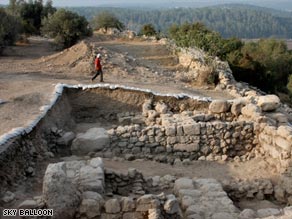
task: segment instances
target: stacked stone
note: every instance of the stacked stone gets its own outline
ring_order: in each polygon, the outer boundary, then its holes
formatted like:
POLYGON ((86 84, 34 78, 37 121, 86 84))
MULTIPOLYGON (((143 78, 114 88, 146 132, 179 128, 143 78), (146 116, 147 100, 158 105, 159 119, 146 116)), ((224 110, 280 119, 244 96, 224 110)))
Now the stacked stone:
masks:
POLYGON ((151 219, 165 219, 163 218, 172 219, 181 219, 180 213, 180 209, 179 204, 177 200, 174 195, 170 194, 171 195, 166 195, 163 193, 159 195, 146 194, 140 197, 137 200, 130 197, 123 197, 119 199, 115 198, 107 200, 104 207, 105 212, 101 214, 101 219, 109 219, 107 218, 116 219, 142 219, 146 218, 151 219))
POLYGON ((274 187, 274 193, 275 199, 281 203, 292 205, 292 189, 291 184, 292 186, 292 181, 291 176, 282 176, 280 181, 279 184, 274 187))
POLYGON ((133 168, 130 168, 127 174, 118 173, 108 169, 105 170, 105 175, 106 193, 109 195, 116 194, 124 196, 127 195, 131 194, 136 195, 143 195, 146 193, 147 189, 147 183, 142 174, 142 173, 133 168))
POLYGON ((100 209, 103 202, 102 194, 104 194, 104 176, 103 163, 100 158, 95 158, 87 161, 74 161, 51 164, 48 166, 44 177, 43 186, 43 200, 48 209, 54 209, 54 218, 59 219, 71 219, 75 214, 87 218, 93 218, 101 214, 100 209), (89 210, 94 208, 94 212, 89 210))
POLYGON ((149 179, 151 183, 150 186, 152 191, 158 191, 172 189, 174 185, 174 183, 176 179, 176 177, 170 175, 166 175, 162 177, 160 176, 156 176, 152 177, 149 179))
POLYGON ((254 132, 253 123, 249 122, 233 122, 229 123, 225 122, 195 122, 191 117, 182 117, 180 121, 176 118, 175 122, 172 121, 172 116, 165 114, 162 118, 162 125, 147 126, 143 128, 139 125, 125 126, 119 126, 108 131, 111 140, 110 147, 103 149, 125 154, 131 154, 137 158, 145 158, 157 160, 161 162, 166 162, 173 163, 174 158, 184 159, 189 158, 192 160, 204 156, 212 155, 213 157, 225 155, 229 157, 242 156, 246 156, 255 146, 257 142, 254 142, 254 132))
POLYGON ((118 113, 117 115, 117 119, 119 123, 119 124, 123 125, 138 124, 144 124, 144 120, 142 115, 140 114, 142 113, 126 112, 124 113, 118 113))
POLYGON ((253 181, 242 181, 236 182, 238 181, 225 182, 223 186, 225 191, 226 191, 233 200, 238 200, 247 198, 248 199, 252 199, 263 200, 267 198, 271 198, 274 197, 275 193, 274 186, 270 180, 266 179, 257 179, 253 181))
POLYGON ((232 201, 228 197, 226 193, 223 189, 220 183, 214 179, 197 179, 181 178, 175 181, 174 192, 179 198, 184 215, 184 218, 191 219, 199 218, 200 219, 222 219, 237 219, 239 213, 238 209, 234 206, 232 201))
POLYGON ((292 137, 292 128, 288 126, 281 126, 277 128, 278 127, 267 125, 262 125, 261 130, 259 134, 259 142, 260 144, 267 153, 272 157, 278 160, 277 168, 282 172, 288 172, 292 170, 292 164, 290 160, 291 159, 292 137))

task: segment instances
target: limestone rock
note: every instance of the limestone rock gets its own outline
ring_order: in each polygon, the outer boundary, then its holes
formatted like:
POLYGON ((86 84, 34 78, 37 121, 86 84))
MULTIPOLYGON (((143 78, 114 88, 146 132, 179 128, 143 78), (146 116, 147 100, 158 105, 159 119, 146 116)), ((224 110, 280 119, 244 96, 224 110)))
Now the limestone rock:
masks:
POLYGON ((104 193, 104 181, 103 183, 104 177, 104 172, 102 168, 100 167, 95 168, 91 166, 83 166, 85 167, 81 167, 80 172, 79 182, 80 184, 80 189, 83 191, 93 191, 101 194, 104 193))
POLYGON ((178 201, 177 200, 174 195, 169 195, 168 194, 167 199, 164 205, 164 209, 167 214, 172 214, 179 213, 180 210, 178 201))
POLYGON ((105 209, 106 213, 110 213, 112 214, 119 213, 121 211, 121 207, 119 202, 118 199, 108 199, 110 200, 106 201, 105 205, 105 209))
POLYGON ((157 103, 155 107, 155 109, 158 113, 163 114, 167 113, 168 108, 166 104, 164 103, 157 103))
POLYGON ((286 199, 285 198, 285 191, 281 186, 277 185, 276 185, 274 189, 274 195, 277 201, 284 203, 285 203, 286 199))
POLYGON ((191 124, 187 124, 183 125, 183 132, 184 130, 185 135, 199 135, 200 133, 200 125, 195 123, 191 124))
POLYGON ((175 181, 174 190, 175 194, 179 194, 179 190, 184 189, 194 189, 194 187, 193 180, 188 178, 180 178, 175 181))
POLYGON ((147 116, 148 115, 148 111, 152 109, 152 101, 153 100, 149 99, 147 100, 146 100, 142 106, 142 114, 143 116, 147 116))
POLYGON ((195 152, 199 151, 200 147, 199 146, 199 142, 192 142, 194 143, 186 144, 175 144, 173 148, 175 152, 176 151, 182 151, 191 152, 195 152))
POLYGON ((144 216, 144 212, 126 212, 125 214, 124 212, 122 219, 142 219, 146 218, 144 216))
POLYGON ((234 219, 234 215, 229 213, 223 212, 218 212, 214 214, 213 213, 212 219, 234 219))
POLYGON ((101 150, 105 147, 109 145, 110 141, 109 137, 105 129, 101 128, 90 128, 86 133, 82 133, 78 134, 72 144, 71 149, 74 155, 75 154, 82 155, 86 155, 90 152, 96 152, 101 150))
POLYGON ((246 106, 242 108, 241 113, 245 116, 253 118, 255 118, 259 117, 261 113, 261 109, 257 106, 253 104, 247 104, 246 106))
POLYGON ((209 110, 213 113, 223 113, 228 111, 230 107, 229 103, 227 101, 223 100, 213 100, 209 106, 209 110))
POLYGON ((161 210, 159 209, 149 209, 148 212, 148 219, 162 219, 161 210))
POLYGON ((45 203, 48 208, 54 209, 54 214, 53 219, 71 219, 75 215, 76 209, 78 209, 80 201, 80 195, 78 191, 77 185, 72 183, 67 177, 65 172, 66 170, 66 166, 64 162, 60 162, 62 163, 49 164, 45 173, 43 184, 43 198, 45 203))
POLYGON ((93 199, 83 199, 80 205, 80 206, 79 210, 80 214, 84 214, 89 219, 94 218, 101 215, 101 208, 103 204, 103 200, 101 201, 100 201, 93 199))
POLYGON ((250 209, 244 209, 239 215, 239 219, 252 219, 256 218, 256 212, 254 210, 250 209))
POLYGON ((75 134, 72 132, 66 132, 62 137, 57 140, 57 144, 59 145, 70 146, 73 141, 75 137, 75 134))
POLYGON ((278 96, 274 95, 266 95, 264 96, 260 96, 258 99, 258 106, 261 107, 262 111, 272 111, 276 110, 279 106, 280 104, 280 100, 278 96))
POLYGON ((271 208, 268 208, 264 209, 259 209, 257 212, 258 217, 261 218, 267 217, 270 216, 276 216, 281 214, 281 211, 279 209, 271 208))
POLYGON ((286 138, 291 135, 292 137, 292 127, 288 126, 280 126, 279 128, 278 126, 277 133, 278 135, 284 138, 286 138))
POLYGON ((161 204, 160 203, 155 196, 151 194, 146 194, 148 195, 144 195, 139 198, 138 198, 137 202, 137 206, 136 211, 140 212, 143 211, 148 211, 150 209, 154 209, 159 208, 157 207, 161 204))
POLYGON ((245 105, 245 101, 244 101, 240 99, 237 99, 233 101, 231 108, 231 113, 236 116, 238 116, 241 112, 242 107, 245 105))
POLYGON ((136 206, 135 202, 132 197, 122 197, 121 202, 121 207, 123 212, 129 212, 134 211, 134 210, 136 206))

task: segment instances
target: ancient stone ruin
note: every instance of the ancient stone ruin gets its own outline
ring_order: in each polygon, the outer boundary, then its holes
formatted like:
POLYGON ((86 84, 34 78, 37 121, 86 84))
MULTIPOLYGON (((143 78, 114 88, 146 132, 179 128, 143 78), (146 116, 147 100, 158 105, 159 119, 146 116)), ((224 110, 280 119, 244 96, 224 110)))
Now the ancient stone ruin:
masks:
POLYGON ((58 85, 51 105, 44 107, 42 115, 26 128, 20 128, 0 137, 0 191, 2 203, 9 203, 13 198, 13 194, 8 189, 16 182, 38 175, 37 166, 45 159, 56 158, 45 170, 42 187, 42 195, 20 203, 19 208, 40 209, 54 209, 54 218, 64 219, 68 218, 137 219, 176 219, 180 218, 197 219, 238 219, 261 218, 292 218, 292 208, 287 206, 292 204, 291 152, 292 142, 292 130, 289 118, 292 110, 281 103, 276 95, 264 95, 246 85, 235 82, 230 71, 218 61, 218 70, 219 83, 216 89, 225 89, 238 98, 228 100, 214 100, 181 94, 159 94, 146 90, 112 85, 76 86, 58 85), (168 174, 164 176, 146 176, 139 170, 130 167, 126 174, 105 167, 103 159, 120 159, 128 161, 139 160, 149 160, 168 165, 191 165, 193 161, 213 162, 245 162, 258 158, 265 159, 269 166, 277 170, 278 179, 276 183, 268 179, 224 183, 212 178, 188 177, 179 177, 168 174), (241 209, 234 203, 239 199, 257 200, 272 200, 280 204, 283 208, 241 209))

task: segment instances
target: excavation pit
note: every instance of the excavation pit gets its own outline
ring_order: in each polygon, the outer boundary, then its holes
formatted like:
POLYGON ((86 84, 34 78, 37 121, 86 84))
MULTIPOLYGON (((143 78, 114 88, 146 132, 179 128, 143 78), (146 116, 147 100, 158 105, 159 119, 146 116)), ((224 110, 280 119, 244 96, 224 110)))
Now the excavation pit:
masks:
MULTIPOLYGON (((167 194, 174 191, 175 182, 184 176, 194 183, 194 190, 205 188, 200 178, 208 179, 205 185, 222 185, 222 192, 226 191, 239 208, 246 208, 242 200, 263 201, 271 201, 277 205, 267 202, 268 207, 278 208, 289 202, 290 193, 286 186, 290 183, 290 178, 279 173, 283 166, 277 167, 275 158, 263 159, 270 149, 262 140, 262 135, 266 135, 269 130, 259 128, 259 123, 250 119, 244 119, 232 112, 233 101, 228 101, 221 104, 227 104, 223 112, 215 113, 210 110, 210 99, 196 98, 183 95, 163 95, 137 89, 129 88, 104 86, 93 88, 76 87, 64 86, 58 97, 44 115, 28 133, 18 130, 22 134, 10 138, 6 137, 5 142, 1 146, 1 194, 5 194, 8 188, 13 188, 17 180, 22 179, 28 180, 34 177, 43 177, 44 171, 40 173, 37 166, 41 163, 64 161, 88 160, 98 157, 104 157, 105 173, 105 188, 104 193, 106 200, 124 196, 131 196, 133 192, 140 196, 154 194, 154 200, 158 199, 159 192, 163 191, 167 194), (131 167, 140 170, 143 175, 137 182, 132 182, 131 186, 126 188, 129 176, 124 173, 131 167), (172 180, 170 184, 160 184, 165 175, 172 180), (138 186, 137 191, 129 189, 138 186), (108 170, 122 172, 116 174, 108 170), (214 178, 218 181, 213 182, 210 178, 214 178)), ((188 207, 182 206, 184 218, 189 218, 194 209, 187 211, 188 207)), ((240 210, 233 210, 229 213, 236 218, 240 210)), ((184 195, 181 195, 179 202, 183 199, 184 195)), ((174 194, 178 199, 180 194, 174 194)), ((180 218, 177 214, 174 218, 180 218)), ((115 214, 111 212, 104 213, 115 214)))

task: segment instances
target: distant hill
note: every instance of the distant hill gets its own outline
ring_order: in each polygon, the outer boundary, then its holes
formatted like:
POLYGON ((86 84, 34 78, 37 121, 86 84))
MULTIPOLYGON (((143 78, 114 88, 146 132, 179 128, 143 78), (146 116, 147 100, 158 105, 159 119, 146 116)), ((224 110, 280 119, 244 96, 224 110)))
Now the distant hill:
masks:
POLYGON ((125 24, 127 28, 138 31, 143 24, 150 23, 154 24, 156 28, 162 32, 166 33, 170 25, 174 24, 182 24, 186 22, 202 22, 210 28, 221 33, 225 37, 230 37, 235 36, 241 38, 265 38, 269 37, 284 38, 292 38, 292 13, 283 11, 275 10, 268 8, 264 8, 256 6, 236 4, 226 4, 217 6, 201 8, 184 8, 162 9, 148 10, 150 9, 142 9, 110 8, 100 8, 88 7, 68 8, 71 10, 76 12, 90 20, 97 14, 102 11, 109 11, 113 13, 125 24))

